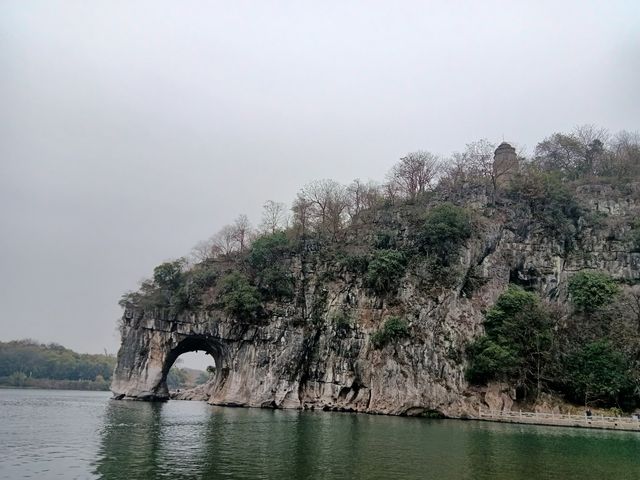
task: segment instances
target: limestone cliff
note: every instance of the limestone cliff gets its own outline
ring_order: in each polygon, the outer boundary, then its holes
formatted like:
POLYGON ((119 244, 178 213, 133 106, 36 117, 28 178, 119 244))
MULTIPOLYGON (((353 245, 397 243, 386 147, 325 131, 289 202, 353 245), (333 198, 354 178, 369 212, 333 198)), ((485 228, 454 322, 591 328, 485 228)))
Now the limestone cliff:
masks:
MULTIPOLYGON (((466 197, 463 204, 475 213, 473 233, 460 250, 446 280, 433 280, 428 264, 418 258, 410 263, 393 294, 377 295, 364 285, 362 276, 322 253, 322 248, 310 242, 282 261, 294 279, 295 293, 291 299, 265 301, 264 316, 251 322, 235 318, 213 307, 174 314, 160 309, 126 308, 122 320, 122 342, 112 387, 116 398, 168 399, 165 376, 178 355, 187 351, 205 350, 215 358, 216 372, 208 387, 210 404, 262 407, 342 410, 375 413, 417 415, 434 410, 450 416, 473 416, 482 399, 465 381, 465 347, 482 332, 483 314, 511 281, 529 286, 550 300, 565 302, 567 278, 578 270, 590 268, 606 271, 615 278, 640 280, 640 253, 634 251, 626 236, 633 219, 640 217, 640 184, 628 184, 622 189, 604 185, 589 185, 578 188, 575 194, 582 209, 569 234, 556 232, 553 225, 545 225, 518 204, 505 200, 497 206, 487 204, 486 196, 466 197), (410 336, 376 347, 371 336, 390 315, 400 315, 408 321, 410 336), (334 321, 346 312, 351 322, 334 321)), ((398 245, 411 245, 414 213, 430 207, 416 205, 409 208, 391 208, 377 213, 370 223, 378 230, 392 231, 398 245)), ((356 252, 364 242, 347 238, 342 242, 356 252)), ((370 240, 372 232, 355 235, 370 240)))

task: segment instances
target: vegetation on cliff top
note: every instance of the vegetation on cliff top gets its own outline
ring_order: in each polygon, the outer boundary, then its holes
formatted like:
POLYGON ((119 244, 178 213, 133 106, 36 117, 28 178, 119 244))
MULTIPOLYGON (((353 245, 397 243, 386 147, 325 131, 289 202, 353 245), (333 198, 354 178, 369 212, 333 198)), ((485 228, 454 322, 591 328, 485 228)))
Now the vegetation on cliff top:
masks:
MULTIPOLYGON (((123 296, 122 305, 142 309, 169 309, 175 314, 190 310, 219 308, 237 317, 258 318, 262 306, 271 301, 299 301, 300 279, 292 275, 291 262, 295 256, 303 260, 304 268, 324 269, 329 277, 334 266, 341 265, 349 272, 360 277, 363 285, 374 295, 385 296, 393 295, 400 279, 419 262, 427 269, 427 284, 446 283, 448 277, 455 276, 459 249, 471 238, 474 219, 497 210, 512 212, 521 220, 530 219, 565 243, 567 248, 574 248, 578 220, 583 214, 575 193, 577 186, 592 182, 622 183, 640 175, 640 141, 637 135, 623 132, 611 137, 605 130, 583 125, 570 134, 555 133, 539 143, 532 158, 520 158, 517 170, 497 169, 493 163, 494 145, 485 140, 468 144, 465 150, 446 159, 421 151, 408 154, 392 167, 385 183, 355 181, 346 187, 332 180, 322 180, 310 183, 299 192, 289 212, 284 204, 272 201, 265 202, 262 221, 258 229, 253 229, 246 215, 240 215, 233 224, 224 227, 210 239, 197 245, 190 258, 167 262, 155 268, 152 279, 143 282, 138 292, 129 292, 123 296)), ((638 241, 636 224, 628 233, 630 244, 638 241)))

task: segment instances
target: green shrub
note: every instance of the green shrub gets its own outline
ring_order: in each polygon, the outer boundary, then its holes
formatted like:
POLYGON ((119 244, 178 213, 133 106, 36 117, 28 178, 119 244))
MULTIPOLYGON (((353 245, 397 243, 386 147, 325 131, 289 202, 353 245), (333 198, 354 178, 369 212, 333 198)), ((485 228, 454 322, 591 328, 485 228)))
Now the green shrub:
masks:
POLYGON ((219 275, 216 270, 202 266, 196 266, 193 270, 189 272, 187 279, 192 289, 196 289, 199 294, 203 293, 207 289, 215 285, 219 275))
POLYGON ((524 322, 522 317, 537 312, 540 308, 540 301, 538 296, 515 285, 510 285, 506 291, 500 295, 495 304, 490 308, 485 316, 485 330, 490 335, 496 336, 500 335, 504 336, 509 334, 508 330, 517 328, 519 323, 524 322))
POLYGON ((475 383, 485 383, 491 380, 508 381, 524 390, 525 394, 538 393, 542 389, 552 367, 553 322, 551 313, 535 294, 512 285, 498 299, 495 304, 485 315, 485 327, 486 335, 475 341, 466 351, 470 360, 466 378, 475 383))
POLYGON ((276 264, 272 266, 264 268, 257 276, 259 287, 264 296, 269 299, 287 299, 293 297, 293 280, 289 272, 281 265, 276 264))
POLYGON ((528 207, 535 220, 551 235, 557 239, 569 242, 566 246, 572 246, 570 241, 575 233, 575 224, 581 215, 581 211, 572 193, 557 174, 543 172, 534 168, 529 168, 515 178, 511 185, 510 196, 515 199, 524 202, 528 207))
POLYGON ((377 232, 374 242, 374 247, 377 249, 392 249, 396 248, 396 235, 392 232, 387 231, 377 232))
POLYGON ((378 349, 383 347, 389 343, 391 343, 408 336, 409 334, 409 329, 408 322, 404 319, 397 317, 391 317, 386 320, 382 327, 371 335, 371 340, 374 347, 378 349))
POLYGON ((28 382, 28 378, 26 374, 20 371, 16 371, 18 372, 13 372, 8 378, 8 383, 10 386, 21 387, 25 386, 28 382))
POLYGON ((567 378, 572 395, 575 399, 584 400, 585 405, 592 401, 600 400, 617 402, 619 394, 632 387, 633 382, 629 374, 630 363, 621 352, 617 350, 606 340, 599 340, 590 343, 568 356, 566 367, 567 378))
POLYGON ((588 313, 592 313, 602 307, 611 303, 621 290, 618 284, 610 277, 604 273, 598 272, 582 271, 571 277, 569 281, 569 292, 571 300, 578 309, 588 313))
POLYGON ((419 249, 423 252, 435 256, 441 265, 449 265, 454 257, 458 254, 459 249, 470 236, 472 232, 471 227, 470 214, 463 208, 454 205, 450 203, 445 203, 430 210, 427 215, 421 232, 419 233, 417 241, 419 249))
POLYGON ((259 292, 254 286, 250 284, 246 277, 237 272, 233 272, 222 279, 219 300, 222 307, 226 313, 239 319, 256 318, 261 306, 261 300, 259 292))
POLYGON ((278 232, 261 236, 253 242, 248 258, 249 264, 255 273, 256 280, 261 292, 265 298, 274 299, 290 298, 293 294, 293 281, 289 272, 284 264, 285 257, 289 254, 291 249, 289 241, 284 232, 278 232))
POLYGON ((399 281, 405 273, 406 261, 403 253, 393 250, 381 250, 375 252, 368 265, 364 280, 365 286, 372 289, 378 294, 390 292, 397 289, 399 281))
POLYGON ((496 379, 503 380, 510 380, 514 375, 517 362, 516 354, 506 346, 498 344, 487 336, 482 336, 468 347, 467 352, 471 360, 466 372, 466 377, 471 383, 478 384, 485 384, 489 381, 496 379))
POLYGON ((155 267, 152 280, 146 280, 141 283, 140 289, 136 292, 128 292, 123 295, 119 303, 124 308, 140 308, 145 310, 160 309, 168 309, 174 314, 179 313, 189 307, 189 299, 186 294, 185 287, 187 280, 187 272, 184 271, 185 263, 184 259, 177 260, 163 263, 155 267))
POLYGON ((182 284, 184 279, 183 276, 184 260, 180 259, 174 261, 162 263, 154 268, 153 281, 158 288, 166 290, 170 292, 175 292, 182 284))
POLYGON ((366 255, 356 255, 346 254, 339 252, 336 261, 338 266, 343 269, 349 272, 356 274, 363 274, 367 271, 369 260, 366 255))
POLYGON ((351 317, 347 313, 343 312, 339 312, 333 316, 332 320, 337 332, 342 333, 349 331, 352 327, 353 323, 351 317))
POLYGON ((173 312, 177 313, 198 308, 202 305, 202 296, 207 290, 215 285, 218 278, 218 272, 204 265, 197 265, 191 270, 184 273, 180 285, 170 298, 170 305, 173 312))
POLYGON ((579 219, 581 212, 579 207, 572 193, 562 181, 557 176, 549 175, 543 176, 543 197, 534 209, 534 213, 538 219, 542 221, 546 227, 553 231, 557 231, 561 227, 568 233, 573 230, 573 223, 579 219))
POLYGON ((284 232, 276 232, 276 233, 260 236, 252 243, 250 252, 248 258, 249 265, 253 268, 257 270, 282 262, 283 259, 291 250, 288 238, 284 232))

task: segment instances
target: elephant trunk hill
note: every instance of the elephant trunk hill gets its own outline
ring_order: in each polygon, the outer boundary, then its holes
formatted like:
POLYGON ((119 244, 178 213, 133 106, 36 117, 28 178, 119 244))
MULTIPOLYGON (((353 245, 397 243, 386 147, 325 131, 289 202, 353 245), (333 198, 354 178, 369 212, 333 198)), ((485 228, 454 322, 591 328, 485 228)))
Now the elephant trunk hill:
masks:
POLYGON ((637 321, 631 308, 640 278, 640 185, 637 176, 573 175, 525 161, 519 162, 506 143, 498 147, 491 175, 456 177, 450 170, 436 183, 396 195, 380 187, 356 210, 350 202, 336 215, 339 197, 326 196, 325 204, 316 203, 311 189, 303 190, 293 207, 294 217, 287 228, 275 226, 251 237, 241 233, 236 249, 214 249, 194 263, 178 260, 160 265, 138 291, 123 296, 122 343, 111 388, 116 398, 162 400, 170 398, 165 377, 179 354, 197 350, 208 352, 216 361, 204 390, 209 402, 216 405, 335 410, 401 415, 441 415, 473 418, 482 405, 508 409, 513 400, 535 402, 547 394, 578 403, 632 408, 637 403, 640 312, 637 321), (616 390, 593 381, 592 350, 601 348, 596 358, 622 364, 616 390), (580 300, 583 275, 588 283, 594 279, 596 292, 609 291, 597 284, 598 278, 610 286, 610 296, 590 306, 580 300), (580 364, 582 358, 591 376, 578 383, 581 373, 570 370, 580 364), (500 158, 501 150, 512 156, 500 158))

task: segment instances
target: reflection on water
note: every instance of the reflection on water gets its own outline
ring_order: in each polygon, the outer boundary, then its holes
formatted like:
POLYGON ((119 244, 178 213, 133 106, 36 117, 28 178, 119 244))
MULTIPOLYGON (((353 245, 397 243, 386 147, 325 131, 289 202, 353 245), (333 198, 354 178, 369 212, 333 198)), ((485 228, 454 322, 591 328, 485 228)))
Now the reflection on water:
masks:
POLYGON ((362 479, 416 478, 437 479, 640 479, 640 434, 440 420, 428 420, 346 414, 223 408, 209 406, 204 403, 175 401, 162 404, 111 401, 101 393, 0 390, 0 478, 101 478, 105 479, 196 478, 362 479))

